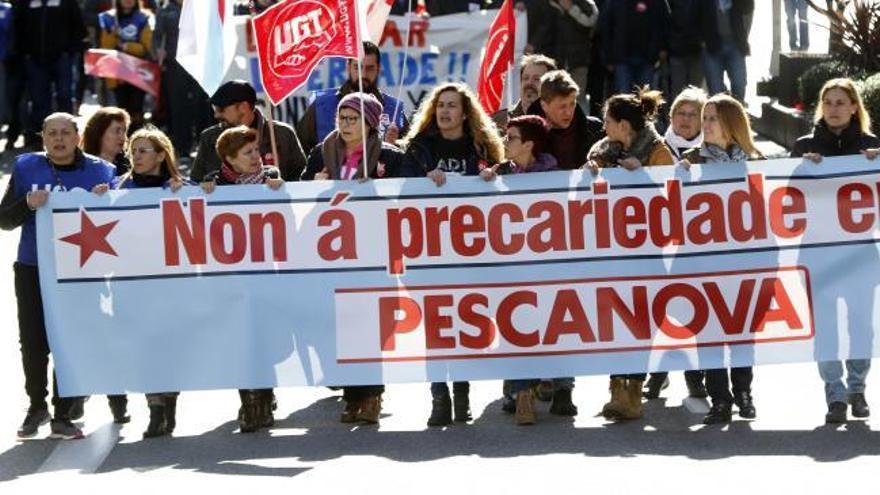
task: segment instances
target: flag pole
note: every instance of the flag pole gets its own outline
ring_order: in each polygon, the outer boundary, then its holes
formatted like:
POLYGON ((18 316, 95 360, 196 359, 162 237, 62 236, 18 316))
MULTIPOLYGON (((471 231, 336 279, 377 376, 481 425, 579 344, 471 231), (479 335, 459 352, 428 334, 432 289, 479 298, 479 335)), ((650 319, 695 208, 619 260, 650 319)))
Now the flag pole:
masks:
MULTIPOLYGON (((363 48, 362 33, 359 32, 362 24, 359 20, 356 24, 359 35, 358 38, 361 42, 357 48, 358 56, 357 60, 358 76, 358 86, 361 97, 359 98, 361 119, 362 147, 363 181, 369 179, 368 167, 367 144, 367 136, 364 109, 364 103, 363 96, 364 92, 363 85, 363 60, 365 56, 363 48)), ((354 5, 356 19, 361 19, 360 15, 360 2, 355 0, 354 5)))
MULTIPOLYGON (((267 123, 269 128, 270 143, 274 166, 281 170, 280 163, 281 161, 278 152, 275 130, 273 111, 273 107, 267 96, 264 100, 264 105, 266 112, 267 123)), ((256 34, 256 29, 254 25, 254 19, 256 11, 254 1, 249 0, 249 19, 254 45, 258 46, 256 34)), ((294 130, 294 135, 299 145, 299 140, 294 130)))
POLYGON ((413 11, 413 0, 408 0, 408 12, 406 17, 407 21, 406 40, 401 67, 400 77, 397 94, 397 100, 395 104, 395 108, 391 119, 391 123, 396 125, 404 83, 406 73, 408 64, 407 65, 410 49, 410 42, 413 11))

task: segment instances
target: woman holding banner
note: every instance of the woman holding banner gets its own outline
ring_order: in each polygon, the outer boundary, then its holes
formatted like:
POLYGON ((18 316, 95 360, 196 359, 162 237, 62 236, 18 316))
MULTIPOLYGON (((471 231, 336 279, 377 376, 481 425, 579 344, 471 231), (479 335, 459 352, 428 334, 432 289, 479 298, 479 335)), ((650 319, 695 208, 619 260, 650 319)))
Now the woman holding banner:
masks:
MULTIPOLYGON (((482 108, 477 98, 466 85, 459 83, 448 83, 436 87, 420 106, 414 118, 412 127, 402 141, 405 150, 404 169, 417 171, 419 176, 427 176, 439 187, 445 185, 447 175, 476 176, 482 170, 503 161, 504 146, 491 119, 482 108)), ((453 382, 453 397, 451 399, 447 382, 439 382, 431 384, 432 410, 428 426, 445 426, 453 423, 453 401, 455 422, 465 422, 472 419, 469 402, 469 382, 453 382)))
MULTIPOLYGON (((792 149, 791 157, 803 157, 819 165, 824 156, 838 156, 862 154, 872 161, 880 154, 880 140, 870 132, 871 126, 870 117, 852 80, 843 78, 828 80, 821 89, 815 115, 814 133, 799 138, 792 149)), ((871 365, 871 359, 846 359, 845 364, 847 374, 846 385, 843 381, 843 363, 839 361, 822 361, 818 363, 819 373, 825 384, 825 392, 828 409, 825 419, 827 423, 844 423, 847 419, 847 402, 851 406, 853 417, 866 419, 871 413, 865 398, 865 381, 871 365)))
MULTIPOLYGON (((200 185, 206 194, 212 193, 218 185, 236 185, 265 184, 275 191, 285 184, 277 167, 264 167, 261 161, 258 132, 245 126, 238 126, 225 130, 219 137, 216 144, 216 151, 222 162, 219 170, 207 174, 200 185)), ((262 427, 269 427, 274 424, 273 411, 275 407, 275 398, 273 389, 249 389, 239 390, 241 402, 238 418, 241 433, 253 433, 262 427)))
MULTIPOLYGON (((739 162, 765 159, 754 143, 748 117, 742 105, 734 98, 725 94, 719 94, 710 98, 703 108, 702 115, 703 144, 686 152, 681 163, 686 169, 692 163, 739 162)), ((737 405, 740 417, 748 419, 756 418, 756 411, 751 393, 751 385, 753 377, 752 367, 734 367, 729 370, 725 368, 706 370, 706 385, 713 405, 703 421, 705 425, 731 422, 733 404, 737 405)))
MULTIPOLYGON (((672 165, 675 161, 663 138, 654 128, 653 121, 663 101, 660 91, 649 90, 646 86, 635 94, 620 94, 610 97, 604 106, 604 125, 606 136, 591 148, 587 157, 588 161, 587 166, 595 173, 601 168, 615 167, 619 166, 631 171, 637 170, 644 166, 661 165, 672 165)), ((642 416, 642 387, 646 377, 645 373, 622 375, 612 375, 610 383, 611 400, 603 406, 602 415, 609 420, 624 420, 637 419, 642 416)))
MULTIPOLYGON (((378 132, 383 106, 373 94, 354 92, 343 97, 337 106, 335 128, 311 153, 301 180, 363 180, 365 176, 372 179, 413 175, 400 173, 404 154, 396 146, 382 142, 378 132), (365 151, 367 157, 365 165, 364 160, 365 151)), ((381 411, 382 397, 385 387, 382 383, 375 385, 353 386, 343 387, 344 410, 339 420, 343 423, 363 422, 369 424, 378 424, 381 411)))
POLYGON ((126 110, 116 107, 101 107, 88 120, 85 125, 82 138, 82 148, 85 153, 100 157, 106 161, 115 165, 117 177, 123 175, 129 171, 131 164, 125 153, 125 147, 128 140, 127 132, 131 122, 131 117, 126 110))
MULTIPOLYGON (((147 58, 151 52, 152 44, 152 28, 153 24, 152 15, 148 12, 140 10, 139 0, 115 0, 115 9, 99 14, 99 25, 100 31, 99 46, 103 49, 113 49, 140 58, 147 58)), ((117 106, 125 109, 130 114, 134 128, 138 128, 143 124, 143 120, 145 92, 130 84, 112 79, 106 79, 107 88, 113 90, 117 106)))
MULTIPOLYGON (((505 146, 505 161, 496 165, 482 169, 479 176, 487 181, 493 181, 500 175, 552 171, 559 170, 555 157, 548 152, 550 127, 546 120, 539 116, 526 115, 511 119, 507 124, 507 131, 504 138, 505 146)), ((504 380, 505 401, 510 396, 515 402, 514 417, 516 425, 531 425, 536 423, 535 399, 540 380, 504 380)))
MULTIPOLYGON (((115 179, 112 185, 113 189, 130 189, 154 187, 168 187, 174 192, 187 183, 177 167, 174 149, 168 137, 161 131, 153 127, 147 127, 136 131, 132 137, 129 149, 129 157, 133 167, 123 175, 115 179)), ((145 394, 150 412, 150 421, 142 437, 147 438, 170 435, 176 427, 176 407, 178 392, 145 394)), ((111 409, 113 403, 111 395, 111 409)))

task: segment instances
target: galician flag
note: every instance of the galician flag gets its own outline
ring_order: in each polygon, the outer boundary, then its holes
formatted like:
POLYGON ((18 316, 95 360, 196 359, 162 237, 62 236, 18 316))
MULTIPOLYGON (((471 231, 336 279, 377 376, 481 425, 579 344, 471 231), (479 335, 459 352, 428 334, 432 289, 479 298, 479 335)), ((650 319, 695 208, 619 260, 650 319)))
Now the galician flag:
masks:
POLYGON ((209 95, 213 94, 220 85, 235 56, 237 41, 237 35, 233 18, 233 8, 234 0, 191 0, 184 3, 180 19, 180 30, 177 60, 186 71, 190 73, 209 95))

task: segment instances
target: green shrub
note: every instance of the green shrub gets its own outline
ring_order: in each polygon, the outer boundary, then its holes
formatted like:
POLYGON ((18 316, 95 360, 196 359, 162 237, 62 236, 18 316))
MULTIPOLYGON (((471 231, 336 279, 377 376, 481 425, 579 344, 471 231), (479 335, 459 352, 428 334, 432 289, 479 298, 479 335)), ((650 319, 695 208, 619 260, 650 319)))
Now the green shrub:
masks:
POLYGON ((880 72, 861 82, 861 86, 862 96, 867 110, 870 115, 872 122, 873 134, 880 136, 880 72))
POLYGON ((838 61, 829 61, 814 65, 808 69, 797 80, 799 100, 804 103, 805 110, 814 108, 817 103, 819 93, 822 87, 828 80, 836 78, 847 77, 854 79, 861 79, 864 75, 851 66, 838 61))

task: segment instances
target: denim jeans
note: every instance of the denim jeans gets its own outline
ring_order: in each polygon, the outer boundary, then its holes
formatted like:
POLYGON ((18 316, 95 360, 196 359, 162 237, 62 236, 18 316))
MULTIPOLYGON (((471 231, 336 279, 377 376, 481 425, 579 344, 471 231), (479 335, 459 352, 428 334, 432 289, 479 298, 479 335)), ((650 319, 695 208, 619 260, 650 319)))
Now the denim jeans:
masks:
POLYGON ((871 359, 853 359, 845 361, 847 373, 846 384, 842 383, 844 362, 838 361, 823 361, 818 363, 819 373, 825 384, 826 403, 837 402, 847 402, 848 395, 852 393, 864 393, 866 378, 870 369, 871 359))
POLYGON ((806 0, 785 0, 785 6, 787 26, 789 38, 789 46, 791 50, 807 50, 809 47, 809 26, 807 18, 808 5, 806 0))
POLYGON ((651 63, 634 59, 622 64, 615 65, 614 72, 614 84, 615 92, 620 93, 631 93, 635 86, 652 85, 654 76, 654 68, 651 63))
POLYGON ((37 132, 41 130, 43 121, 53 110, 52 104, 53 86, 56 99, 56 105, 53 111, 73 113, 73 59, 69 54, 63 53, 54 62, 41 63, 29 57, 26 62, 26 72, 32 107, 28 124, 30 132, 37 132))
POLYGON ((725 72, 730 80, 732 96, 740 101, 744 100, 747 81, 747 72, 745 60, 745 56, 733 42, 723 42, 717 53, 705 52, 703 58, 707 84, 710 95, 724 92, 726 88, 724 81, 725 72))

